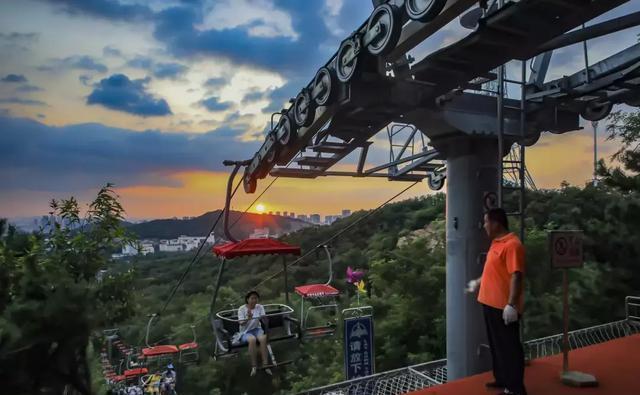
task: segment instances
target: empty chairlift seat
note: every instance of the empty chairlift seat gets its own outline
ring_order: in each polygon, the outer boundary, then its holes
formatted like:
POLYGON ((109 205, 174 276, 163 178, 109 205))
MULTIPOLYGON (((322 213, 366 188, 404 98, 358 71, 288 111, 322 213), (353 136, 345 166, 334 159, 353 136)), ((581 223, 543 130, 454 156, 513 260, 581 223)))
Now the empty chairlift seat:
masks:
POLYGON ((300 322, 303 338, 317 338, 334 335, 336 330, 337 325, 338 307, 336 298, 339 296, 339 290, 334 287, 330 284, 332 280, 332 259, 329 246, 323 246, 327 255, 329 266, 329 278, 327 282, 323 284, 311 284, 295 287, 295 292, 301 297, 300 312, 300 322), (309 305, 306 309, 305 313, 305 305, 309 305))
POLYGON ((191 342, 178 345, 179 355, 179 362, 184 363, 188 363, 197 362, 199 359, 199 346, 196 337, 195 326, 192 325, 191 327, 193 338, 191 342))

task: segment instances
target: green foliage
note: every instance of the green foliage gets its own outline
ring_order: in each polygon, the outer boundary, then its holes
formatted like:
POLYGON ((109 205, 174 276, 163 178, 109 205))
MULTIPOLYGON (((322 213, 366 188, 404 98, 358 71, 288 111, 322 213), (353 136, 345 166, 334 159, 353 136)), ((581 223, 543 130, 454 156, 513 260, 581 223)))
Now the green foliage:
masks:
MULTIPOLYGON (((370 303, 374 308, 375 326, 376 370, 380 371, 445 357, 445 197, 440 194, 388 205, 333 242, 331 246, 334 259, 334 285, 341 291, 340 308, 356 305, 355 288, 343 280, 346 266, 367 270, 366 283, 371 297, 361 297, 360 303, 370 303)), ((547 230, 561 228, 585 230, 585 268, 570 273, 571 328, 580 328, 622 318, 624 296, 639 293, 640 272, 636 258, 640 252, 640 195, 620 192, 605 186, 577 188, 565 184, 560 190, 527 191, 528 206, 526 228, 527 261, 525 339, 545 336, 561 332, 561 273, 551 270, 547 248, 547 230)), ((278 360, 294 360, 292 364, 277 371, 273 379, 264 375, 248 380, 249 365, 246 353, 235 359, 214 361, 207 355, 212 346, 213 336, 206 318, 218 264, 212 256, 206 256, 189 275, 165 314, 151 331, 153 340, 176 344, 190 340, 189 323, 195 323, 202 350, 200 365, 187 367, 181 382, 180 392, 194 394, 223 394, 264 393, 285 394, 344 380, 340 326, 336 337, 302 343, 273 344, 278 360)), ((126 338, 135 341, 142 336, 147 314, 157 310, 192 256, 185 254, 161 257, 146 256, 138 264, 138 268, 136 317, 120 323, 126 338)), ((281 268, 281 259, 272 257, 251 257, 230 261, 224 276, 217 309, 236 308, 242 304, 244 293, 281 268)), ((309 251, 366 213, 358 212, 329 226, 309 228, 287 235, 284 239, 309 251)), ((328 260, 320 250, 289 270, 289 292, 295 285, 326 281, 328 260)), ((278 276, 258 287, 263 303, 284 302, 283 277, 278 276)), ((291 294, 292 305, 297 308, 300 299, 291 294)))
POLYGON ((619 161, 623 167, 608 168, 602 159, 599 163, 599 167, 598 172, 606 184, 625 192, 640 192, 640 111, 630 112, 617 111, 612 113, 608 119, 609 123, 607 128, 609 133, 608 140, 619 140, 621 143, 621 148, 613 155, 612 159, 619 161))
POLYGON ((81 217, 79 203, 73 198, 50 202, 52 221, 46 234, 22 235, 10 230, 0 238, 0 279, 1 287, 0 320, 0 377, 3 383, 3 393, 16 394, 28 393, 59 394, 68 386, 83 394, 92 393, 86 353, 92 331, 110 326, 128 317, 133 311, 129 303, 134 277, 132 272, 103 275, 100 282, 97 277, 98 272, 108 264, 109 251, 131 241, 120 226, 124 212, 109 184, 99 191, 95 200, 89 204, 86 215, 81 217))

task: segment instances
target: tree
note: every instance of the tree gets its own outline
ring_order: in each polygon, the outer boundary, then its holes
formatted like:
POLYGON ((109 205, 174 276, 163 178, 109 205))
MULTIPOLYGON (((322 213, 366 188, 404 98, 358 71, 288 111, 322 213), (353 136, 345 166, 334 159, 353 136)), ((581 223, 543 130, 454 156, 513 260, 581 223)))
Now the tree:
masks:
POLYGON ((609 133, 608 140, 619 139, 622 144, 621 148, 613 154, 612 159, 619 161, 623 168, 618 167, 610 168, 606 166, 603 160, 600 160, 598 174, 602 176, 605 183, 624 192, 640 192, 640 111, 630 112, 617 111, 612 113, 609 118, 610 124, 606 127, 609 133))
POLYGON ((2 283, 0 309, 0 378, 3 384, 3 393, 12 394, 36 393, 60 394, 68 387, 82 394, 91 394, 91 387, 86 352, 93 331, 127 318, 133 311, 129 302, 134 273, 108 274, 98 281, 97 273, 108 265, 111 250, 132 241, 121 226, 124 211, 112 189, 112 185, 108 184, 98 192, 96 199, 89 206, 85 216, 81 217, 79 203, 73 198, 51 201, 50 225, 48 232, 22 237, 27 243, 17 243, 17 237, 11 231, 0 239, 0 285, 2 283))

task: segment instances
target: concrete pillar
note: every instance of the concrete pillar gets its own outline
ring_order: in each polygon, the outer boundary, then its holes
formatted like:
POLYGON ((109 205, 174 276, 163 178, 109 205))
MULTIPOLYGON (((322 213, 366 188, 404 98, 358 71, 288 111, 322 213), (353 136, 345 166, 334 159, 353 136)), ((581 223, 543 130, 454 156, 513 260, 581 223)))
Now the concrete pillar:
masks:
POLYGON ((448 379, 453 380, 491 369, 490 351, 480 344, 487 344, 485 326, 481 308, 476 299, 476 295, 465 294, 464 290, 468 281, 480 276, 489 242, 482 227, 486 193, 497 193, 498 179, 498 143, 492 138, 457 137, 439 144, 447 159, 447 180, 446 239, 447 245, 446 278, 446 303, 447 359, 448 379))

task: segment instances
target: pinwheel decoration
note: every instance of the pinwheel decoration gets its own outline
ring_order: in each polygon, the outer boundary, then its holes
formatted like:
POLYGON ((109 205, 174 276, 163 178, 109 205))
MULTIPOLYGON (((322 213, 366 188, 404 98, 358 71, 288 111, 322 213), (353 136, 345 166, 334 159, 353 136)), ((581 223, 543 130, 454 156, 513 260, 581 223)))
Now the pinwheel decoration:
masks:
POLYGON ((359 270, 355 270, 350 266, 347 267, 346 276, 347 282, 355 285, 361 281, 364 275, 364 272, 359 270))
POLYGON ((366 294, 365 284, 363 280, 360 280, 359 282, 355 284, 357 288, 358 293, 365 294, 366 294))

